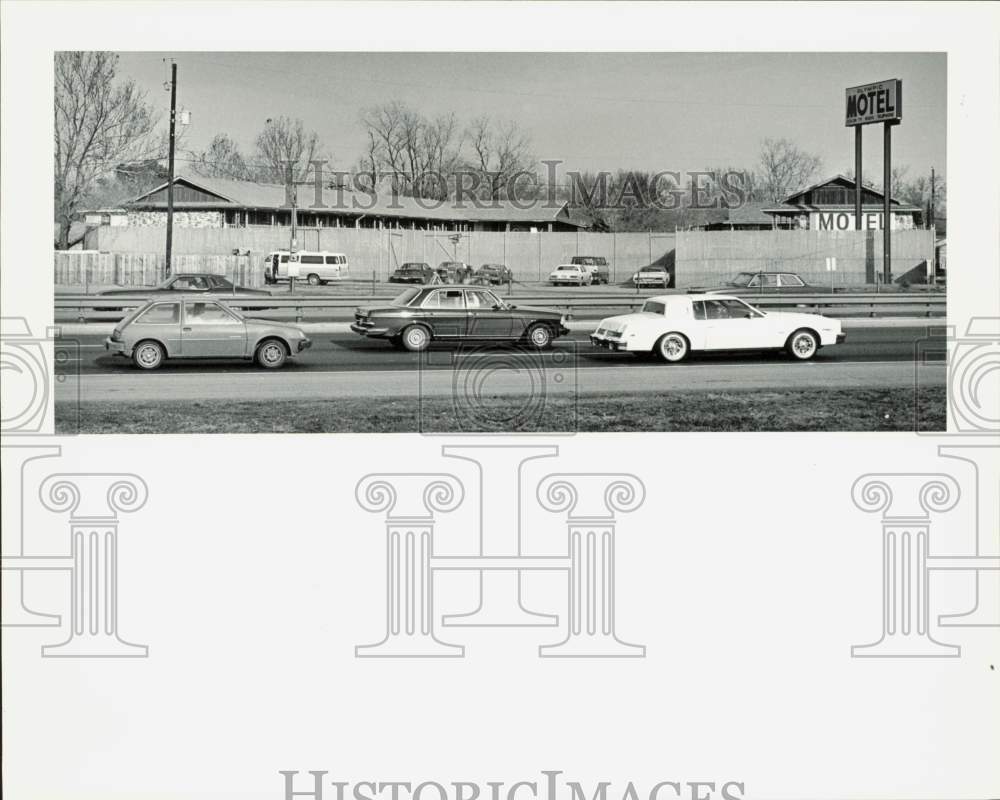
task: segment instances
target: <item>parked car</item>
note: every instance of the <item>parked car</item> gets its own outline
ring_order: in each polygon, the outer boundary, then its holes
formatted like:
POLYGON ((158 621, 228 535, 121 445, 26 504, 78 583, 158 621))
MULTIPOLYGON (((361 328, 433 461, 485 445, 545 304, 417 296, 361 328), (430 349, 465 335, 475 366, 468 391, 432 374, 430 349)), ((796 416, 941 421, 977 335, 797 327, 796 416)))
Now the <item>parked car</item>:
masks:
POLYGON ((365 337, 386 339, 394 345, 412 351, 423 351, 434 341, 457 341, 478 340, 522 342, 536 349, 545 349, 558 337, 569 333, 565 324, 567 317, 557 310, 509 305, 487 288, 467 286, 435 287, 407 289, 387 305, 358 308, 350 330, 365 337))
POLYGON ((433 282, 438 279, 436 273, 427 263, 417 262, 408 262, 403 264, 392 273, 388 279, 388 283, 421 284, 428 284, 433 282))
POLYGON ((188 293, 202 293, 214 295, 234 295, 271 296, 269 291, 235 285, 224 276, 213 274, 187 273, 177 273, 154 287, 139 287, 127 289, 114 289, 97 292, 98 297, 143 297, 156 294, 181 292, 188 293))
POLYGON ((465 282, 467 277, 472 274, 472 268, 464 262, 450 261, 452 262, 441 262, 437 268, 436 272, 441 282, 456 284, 465 282))
POLYGON ((610 350, 655 355, 668 362, 683 361, 690 352, 707 351, 785 349, 793 358, 804 361, 812 358, 821 347, 842 343, 845 339, 840 321, 815 314, 783 312, 765 312, 736 297, 718 294, 663 295, 649 298, 639 312, 608 318, 601 321, 590 338, 593 345, 610 350))
POLYGON ((569 264, 558 265, 550 274, 548 278, 552 285, 559 285, 574 284, 580 286, 589 285, 593 282, 593 278, 589 268, 581 265, 569 264))
POLYGON ((669 288, 671 277, 669 271, 665 266, 657 265, 651 265, 642 268, 632 275, 632 280, 634 285, 638 288, 654 286, 665 288, 669 288))
POLYGON ((739 273, 720 287, 688 288, 689 293, 757 294, 784 293, 803 293, 812 294, 833 291, 829 285, 824 287, 810 285, 795 273, 787 272, 747 272, 739 273))
POLYGON ((569 263, 587 267, 591 273, 593 284, 608 284, 610 279, 610 272, 608 262, 604 257, 590 256, 574 256, 569 263))
POLYGON ((311 346, 311 341, 298 326, 245 317, 223 302, 201 295, 180 294, 176 297, 150 300, 123 319, 105 341, 105 349, 110 353, 131 359, 138 368, 146 370, 158 369, 167 358, 230 358, 253 359, 262 367, 270 369, 281 367, 287 360, 311 346))
POLYGON ((309 285, 316 286, 349 277, 349 264, 346 254, 326 251, 297 251, 293 253, 286 251, 275 251, 265 256, 265 282, 271 284, 288 281, 291 276, 306 281, 309 285))
POLYGON ((501 264, 483 264, 476 272, 473 277, 478 282, 493 285, 499 285, 508 283, 513 280, 513 274, 508 266, 501 264))

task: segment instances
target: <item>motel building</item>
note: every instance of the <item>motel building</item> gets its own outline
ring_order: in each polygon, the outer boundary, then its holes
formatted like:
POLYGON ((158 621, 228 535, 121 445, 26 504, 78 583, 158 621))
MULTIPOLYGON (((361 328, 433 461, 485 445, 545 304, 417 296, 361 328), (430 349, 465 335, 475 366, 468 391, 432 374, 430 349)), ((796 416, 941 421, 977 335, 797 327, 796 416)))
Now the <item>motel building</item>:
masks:
MULTIPOLYGON (((761 208, 761 212, 773 219, 775 228, 838 231, 855 231, 855 182, 843 175, 837 175, 792 194, 779 205, 761 208)), ((882 231, 884 223, 884 194, 870 187, 862 187, 862 213, 861 230, 882 231)), ((890 199, 890 230, 905 230, 923 227, 923 213, 921 208, 904 204, 895 199, 890 199)))

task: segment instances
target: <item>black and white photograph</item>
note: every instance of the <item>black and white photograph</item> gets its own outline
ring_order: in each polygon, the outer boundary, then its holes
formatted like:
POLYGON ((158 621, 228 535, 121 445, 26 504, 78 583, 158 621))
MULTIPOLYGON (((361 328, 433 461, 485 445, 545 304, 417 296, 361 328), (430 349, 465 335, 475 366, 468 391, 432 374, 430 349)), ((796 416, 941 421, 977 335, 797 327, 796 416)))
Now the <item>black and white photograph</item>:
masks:
POLYGON ((942 331, 947 295, 947 59, 943 53, 380 53, 72 51, 55 53, 54 311, 69 350, 80 349, 55 397, 58 427, 96 433, 284 432, 869 431, 942 430, 946 422, 942 331))
POLYGON ((4 800, 997 800, 1000 790, 1000 5, 962 2, 578 2, 574 0, 131 0, 0 0, 0 712, 4 800))

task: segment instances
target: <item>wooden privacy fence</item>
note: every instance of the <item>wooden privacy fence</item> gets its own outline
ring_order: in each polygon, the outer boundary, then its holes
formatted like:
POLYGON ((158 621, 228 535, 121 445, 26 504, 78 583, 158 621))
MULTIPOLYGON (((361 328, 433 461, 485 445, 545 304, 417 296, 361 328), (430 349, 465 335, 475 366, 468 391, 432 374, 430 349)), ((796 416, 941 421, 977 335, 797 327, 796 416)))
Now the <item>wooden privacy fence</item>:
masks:
MULTIPOLYGON (((56 286, 89 286, 108 285, 131 286, 153 286, 166 278, 165 255, 152 253, 110 253, 86 251, 55 251, 54 282, 56 286)), ((252 287, 264 285, 262 268, 251 256, 178 254, 173 257, 173 272, 196 272, 223 275, 237 285, 252 287)))
MULTIPOLYGON (((651 264, 662 265, 674 274, 675 288, 720 284, 741 271, 790 271, 817 285, 856 286, 873 283, 882 272, 882 244, 878 231, 683 231, 675 233, 452 232, 399 229, 303 228, 299 236, 299 249, 315 249, 346 253, 352 279, 384 281, 395 268, 407 261, 427 262, 434 266, 443 261, 457 260, 472 264, 499 263, 509 265, 517 282, 544 282, 553 268, 577 255, 601 256, 608 260, 611 283, 628 283, 636 270, 651 264), (836 271, 826 270, 834 258, 836 271)), ((56 285, 114 284, 150 285, 163 277, 162 229, 149 227, 97 227, 101 252, 72 251, 56 254, 56 285)), ((289 228, 263 226, 244 228, 175 228, 175 269, 218 273, 248 287, 263 284, 263 263, 268 252, 289 247, 289 228), (234 248, 250 255, 231 256, 234 248)), ((924 283, 935 259, 933 231, 901 230, 892 233, 894 279, 907 276, 910 283, 924 283)))
MULTIPOLYGON (((741 271, 786 271, 798 273, 806 282, 821 286, 848 286, 874 283, 883 270, 882 232, 870 231, 768 230, 764 231, 689 231, 676 233, 676 285, 681 288, 702 285, 717 285, 720 281, 741 271), (835 259, 836 270, 829 269, 833 264, 835 259)), ((893 279, 898 281, 905 276, 910 283, 924 283, 933 269, 935 244, 933 230, 896 230, 891 234, 893 279)))

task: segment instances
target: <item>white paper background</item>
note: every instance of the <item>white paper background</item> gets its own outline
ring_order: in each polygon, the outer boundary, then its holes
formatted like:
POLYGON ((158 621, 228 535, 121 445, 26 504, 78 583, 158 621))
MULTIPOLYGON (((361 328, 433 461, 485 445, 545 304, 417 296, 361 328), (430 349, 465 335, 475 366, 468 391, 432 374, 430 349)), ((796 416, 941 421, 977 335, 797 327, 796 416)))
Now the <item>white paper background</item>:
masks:
MULTIPOLYGON (((450 637, 467 645, 467 659, 431 662, 353 659, 353 646, 382 638, 384 536, 380 518, 357 509, 352 494, 358 477, 372 471, 459 471, 460 463, 440 458, 441 436, 78 437, 64 439, 59 471, 125 471, 140 474, 151 488, 147 506, 121 523, 120 629, 124 638, 150 645, 149 660, 62 660, 38 658, 51 631, 4 631, 4 789, 11 798, 283 797, 280 770, 330 770, 329 780, 541 780, 540 769, 560 769, 572 780, 646 786, 661 780, 741 780, 749 797, 996 797, 1000 706, 997 629, 948 631, 963 657, 944 660, 851 660, 850 645, 879 638, 880 563, 878 518, 858 512, 848 496, 854 478, 866 471, 950 471, 963 481, 971 474, 936 457, 937 439, 904 434, 730 435, 638 434, 556 437, 562 457, 539 463, 536 476, 555 470, 618 469, 641 475, 651 495, 644 507, 618 524, 619 636, 648 646, 644 661, 540 661, 535 645, 563 638, 550 632, 462 632, 450 637)), ((751 7, 458 6, 393 8, 298 6, 61 5, 5 6, 2 58, 2 298, 4 315, 26 316, 36 330, 51 322, 51 52, 60 49, 266 49, 929 50, 948 51, 949 315, 961 327, 972 314, 998 314, 998 19, 995 7, 751 7), (296 12, 315 24, 287 24, 296 12)), ((970 553, 972 505, 968 494, 933 534, 932 553, 970 553)), ((959 611, 970 599, 968 583, 948 576, 934 586, 939 611, 959 611)), ((41 544, 61 551, 66 520, 31 508, 41 544)), ((562 543, 558 515, 538 513, 539 555, 562 543)), ((471 518, 467 508, 441 520, 441 540, 461 542, 471 518)), ((66 590, 42 581, 34 590, 48 600, 66 590)), ((548 579, 531 576, 541 602, 548 579)), ((437 611, 463 611, 459 600, 437 611)))

